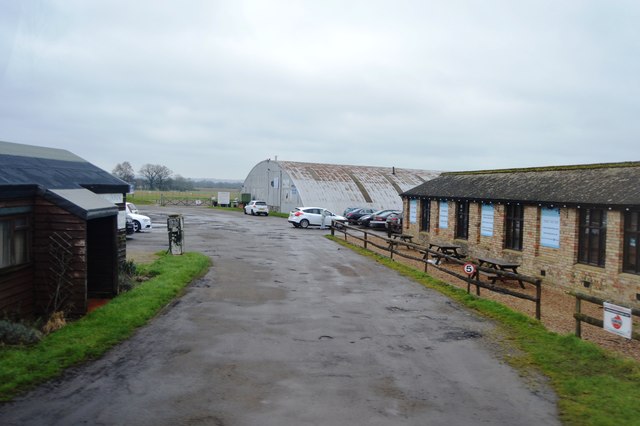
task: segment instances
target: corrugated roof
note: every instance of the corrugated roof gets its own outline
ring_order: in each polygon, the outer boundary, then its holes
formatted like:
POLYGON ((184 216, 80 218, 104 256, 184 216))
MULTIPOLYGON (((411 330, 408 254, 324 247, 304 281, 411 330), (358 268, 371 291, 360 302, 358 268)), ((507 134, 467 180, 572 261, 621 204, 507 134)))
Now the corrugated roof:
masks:
POLYGON ((355 206, 372 204, 389 208, 400 208, 401 204, 400 193, 414 187, 439 175, 439 171, 434 171, 398 168, 297 162, 285 161, 278 161, 279 165, 294 181, 306 205, 316 205, 329 206, 335 209, 349 205, 355 206))
POLYGON ((128 184, 96 166, 65 150, 4 142, 0 141, 0 185, 39 185, 45 188, 66 189, 85 187, 97 192, 124 193, 128 192, 128 184))
POLYGON ((533 203, 584 205, 614 205, 625 206, 640 205, 640 162, 618 163, 568 166, 519 169, 445 173, 434 179, 405 192, 404 196, 415 197, 454 198, 493 201, 517 201, 533 203))

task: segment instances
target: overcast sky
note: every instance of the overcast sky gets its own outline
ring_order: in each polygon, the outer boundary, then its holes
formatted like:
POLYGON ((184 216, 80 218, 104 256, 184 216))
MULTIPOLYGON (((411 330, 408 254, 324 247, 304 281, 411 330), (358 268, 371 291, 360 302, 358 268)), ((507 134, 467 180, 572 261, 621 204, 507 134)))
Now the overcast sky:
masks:
POLYGON ((640 3, 636 0, 503 0, 276 1, 134 0, 0 0, 0 140, 66 149, 111 172, 116 164, 129 160, 136 171, 145 163, 165 165, 181 177, 244 179, 257 162, 268 159, 439 170, 470 170, 640 160, 640 3))

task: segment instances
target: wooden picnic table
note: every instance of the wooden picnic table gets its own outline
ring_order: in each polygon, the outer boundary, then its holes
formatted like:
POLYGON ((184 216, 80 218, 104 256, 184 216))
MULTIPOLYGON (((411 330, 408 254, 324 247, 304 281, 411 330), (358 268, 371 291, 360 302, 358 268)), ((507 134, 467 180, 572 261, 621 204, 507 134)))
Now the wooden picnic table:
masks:
MULTIPOLYGON (((395 246, 399 243, 396 241, 400 241, 412 243, 413 235, 407 234, 398 234, 392 233, 394 234, 390 234, 388 242, 389 246, 389 250, 392 250, 394 246, 395 246)), ((408 246, 410 250, 412 248, 408 246)))
MULTIPOLYGON (((478 257, 479 266, 483 266, 489 268, 502 271, 510 272, 517 274, 517 270, 521 265, 518 263, 502 259, 489 257, 478 257)), ((493 284, 498 280, 503 282, 510 279, 517 280, 521 288, 525 288, 525 287, 521 279, 507 277, 503 275, 487 273, 478 269, 476 271, 476 279, 482 274, 488 276, 493 284)))
MULTIPOLYGON (((429 243, 429 249, 436 249, 434 250, 440 254, 431 254, 435 259, 435 264, 439 265, 443 259, 447 259, 443 256, 445 255, 453 257, 457 259, 461 259, 465 257, 465 255, 458 251, 462 249, 462 246, 451 244, 429 243)), ((425 252, 424 259, 428 258, 429 252, 425 252)))
POLYGON ((391 234, 391 238, 406 242, 412 242, 412 240, 414 236, 409 234, 391 234))

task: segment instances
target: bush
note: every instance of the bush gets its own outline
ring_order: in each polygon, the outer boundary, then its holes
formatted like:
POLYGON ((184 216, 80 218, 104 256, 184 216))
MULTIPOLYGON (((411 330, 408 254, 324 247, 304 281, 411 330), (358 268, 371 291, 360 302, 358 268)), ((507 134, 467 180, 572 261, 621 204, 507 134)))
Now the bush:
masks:
POLYGON ((135 287, 137 283, 136 277, 138 274, 137 265, 133 261, 129 260, 120 265, 119 275, 120 291, 123 292, 129 291, 135 287))
POLYGON ((27 345, 38 343, 42 337, 42 333, 21 323, 15 323, 4 320, 0 320, 0 344, 9 345, 18 345, 22 344, 27 345))

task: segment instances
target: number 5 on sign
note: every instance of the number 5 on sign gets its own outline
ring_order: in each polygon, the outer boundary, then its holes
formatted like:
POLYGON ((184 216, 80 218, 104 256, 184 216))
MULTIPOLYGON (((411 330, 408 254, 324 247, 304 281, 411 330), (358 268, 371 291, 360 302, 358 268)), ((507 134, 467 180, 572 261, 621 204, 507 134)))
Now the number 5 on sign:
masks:
POLYGON ((466 263, 463 265, 463 269, 465 273, 471 276, 471 275, 475 274, 476 270, 476 268, 474 264, 472 263, 466 263))

